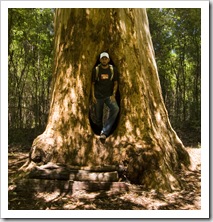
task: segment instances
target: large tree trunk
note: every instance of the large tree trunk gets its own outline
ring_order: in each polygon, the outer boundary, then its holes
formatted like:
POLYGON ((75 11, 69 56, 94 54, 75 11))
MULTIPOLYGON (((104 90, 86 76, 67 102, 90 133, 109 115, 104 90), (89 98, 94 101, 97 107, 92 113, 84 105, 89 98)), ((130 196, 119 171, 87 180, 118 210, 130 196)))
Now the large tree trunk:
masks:
POLYGON ((30 157, 31 161, 44 163, 51 162, 82 166, 115 165, 124 164, 127 168, 127 176, 131 182, 142 184, 145 188, 165 189, 169 190, 182 187, 176 173, 183 167, 191 163, 182 143, 170 125, 167 112, 162 98, 161 91, 147 17, 146 9, 57 9, 55 17, 55 57, 51 106, 47 126, 45 132, 34 140, 31 150, 30 157), (116 129, 103 145, 92 130, 89 119, 91 71, 97 61, 97 57, 101 51, 108 51, 120 74, 119 88, 120 96, 120 108, 119 121, 116 129))

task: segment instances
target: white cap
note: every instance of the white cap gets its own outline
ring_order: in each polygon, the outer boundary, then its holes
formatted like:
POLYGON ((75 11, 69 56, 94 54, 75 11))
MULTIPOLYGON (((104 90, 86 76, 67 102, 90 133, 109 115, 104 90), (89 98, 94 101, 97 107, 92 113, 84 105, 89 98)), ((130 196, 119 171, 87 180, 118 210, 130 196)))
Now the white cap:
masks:
POLYGON ((106 57, 109 58, 109 54, 106 52, 104 52, 100 54, 100 60, 102 57, 106 57))

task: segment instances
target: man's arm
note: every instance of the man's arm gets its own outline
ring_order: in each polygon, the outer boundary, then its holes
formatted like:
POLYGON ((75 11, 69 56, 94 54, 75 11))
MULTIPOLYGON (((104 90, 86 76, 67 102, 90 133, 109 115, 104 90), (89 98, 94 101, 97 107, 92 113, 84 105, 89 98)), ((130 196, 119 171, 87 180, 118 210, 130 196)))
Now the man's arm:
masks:
POLYGON ((92 89, 92 102, 96 104, 97 102, 95 95, 95 82, 92 82, 92 87, 91 85, 92 89))
POLYGON ((96 74, 96 70, 94 69, 93 68, 92 73, 91 86, 91 90, 92 102, 96 104, 97 102, 96 98, 95 97, 95 88, 96 74))
POLYGON ((111 97, 110 98, 111 101, 115 101, 115 98, 118 87, 118 81, 114 81, 113 93, 111 97))
POLYGON ((114 81, 113 95, 114 96, 115 96, 118 88, 118 81, 114 81))

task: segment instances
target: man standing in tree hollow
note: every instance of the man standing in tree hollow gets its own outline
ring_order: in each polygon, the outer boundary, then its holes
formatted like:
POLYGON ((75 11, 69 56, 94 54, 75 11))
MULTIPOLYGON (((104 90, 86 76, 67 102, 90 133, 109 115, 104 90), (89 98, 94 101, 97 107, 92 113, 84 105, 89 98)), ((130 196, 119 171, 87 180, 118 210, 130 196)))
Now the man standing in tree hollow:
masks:
POLYGON ((98 127, 101 129, 100 139, 103 143, 108 135, 109 136, 112 127, 114 123, 119 112, 119 108, 117 103, 115 97, 118 87, 118 73, 116 68, 109 64, 110 61, 109 54, 105 52, 104 52, 100 54, 100 64, 96 67, 93 69, 92 76, 92 100, 95 105, 96 114, 97 122, 98 127), (109 114, 108 118, 104 124, 103 126, 103 116, 104 104, 108 106, 109 110, 109 114))

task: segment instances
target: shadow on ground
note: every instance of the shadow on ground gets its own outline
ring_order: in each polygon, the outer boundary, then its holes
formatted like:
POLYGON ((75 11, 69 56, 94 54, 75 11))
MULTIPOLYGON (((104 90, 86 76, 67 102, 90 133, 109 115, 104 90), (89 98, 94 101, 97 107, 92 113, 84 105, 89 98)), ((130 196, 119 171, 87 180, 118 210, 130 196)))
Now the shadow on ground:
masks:
POLYGON ((185 189, 181 191, 175 191, 171 193, 161 193, 154 190, 146 191, 140 186, 133 185, 129 185, 129 191, 123 192, 113 192, 109 190, 97 192, 78 191, 73 193, 70 191, 64 192, 64 189, 60 189, 60 185, 56 187, 58 188, 47 191, 43 190, 37 190, 33 189, 29 181, 19 183, 18 179, 19 177, 17 170, 27 160, 29 151, 24 149, 13 147, 9 149, 9 183, 8 190, 9 204, 8 209, 11 210, 201 210, 201 182, 200 159, 200 149, 187 148, 187 150, 193 159, 194 168, 193 171, 187 171, 180 175, 181 180, 186 184, 185 189))

